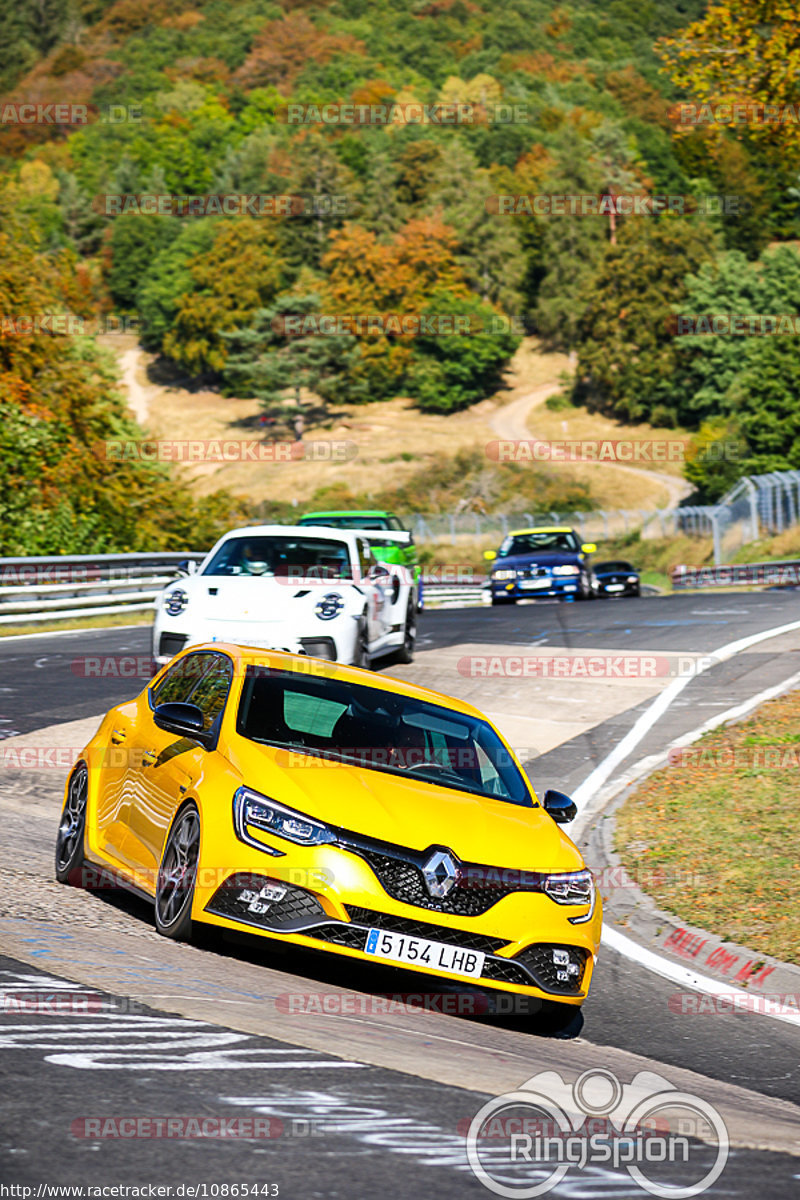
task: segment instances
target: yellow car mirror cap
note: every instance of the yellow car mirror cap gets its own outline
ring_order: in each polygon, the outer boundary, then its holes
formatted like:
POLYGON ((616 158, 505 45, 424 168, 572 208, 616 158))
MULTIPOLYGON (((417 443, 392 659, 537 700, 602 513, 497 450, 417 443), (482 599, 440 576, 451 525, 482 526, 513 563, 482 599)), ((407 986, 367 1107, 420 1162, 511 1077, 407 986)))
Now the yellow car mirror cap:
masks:
POLYGON ((495 551, 491 550, 485 550, 483 556, 485 560, 490 561, 494 560, 497 556, 495 551))
POLYGON ((592 543, 584 543, 581 548, 582 552, 587 554, 591 554, 596 552, 597 548, 596 544, 592 543))

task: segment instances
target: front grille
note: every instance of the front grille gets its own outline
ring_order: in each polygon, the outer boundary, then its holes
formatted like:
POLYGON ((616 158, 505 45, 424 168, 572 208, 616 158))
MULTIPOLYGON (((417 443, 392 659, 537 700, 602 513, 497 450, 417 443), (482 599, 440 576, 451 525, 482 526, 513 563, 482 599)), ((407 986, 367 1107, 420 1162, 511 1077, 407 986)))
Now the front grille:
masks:
POLYGON ((483 914, 503 897, 520 888, 498 884, 481 884, 467 875, 466 880, 456 884, 446 897, 433 897, 428 893, 422 872, 416 864, 406 859, 382 853, 366 847, 347 845, 349 849, 362 856, 368 862, 387 894, 401 902, 435 911, 461 916, 477 916, 483 914))
POLYGON ((367 933, 365 929, 351 926, 344 923, 329 923, 309 930, 307 936, 340 945, 363 951, 366 941, 367 933))
POLYGON ((588 955, 586 950, 573 946, 554 944, 533 944, 515 956, 515 961, 524 965, 533 977, 539 987, 546 991, 556 994, 575 994, 580 992, 588 955), (557 973, 564 969, 553 963, 553 951, 565 951, 569 956, 571 961, 579 966, 578 975, 571 975, 568 980, 558 980, 557 973))
POLYGON ((305 926, 328 916, 317 897, 304 889, 277 879, 250 873, 242 873, 228 877, 214 895, 205 909, 210 913, 248 924, 270 929, 277 932, 302 930, 305 926))
POLYGON ((352 922, 386 931, 443 942, 465 949, 493 954, 508 945, 507 941, 481 934, 456 929, 363 908, 347 906, 347 910, 352 922))
POLYGON ((175 633, 162 632, 159 641, 159 657, 172 657, 180 652, 184 647, 188 639, 188 635, 175 633))
POLYGON ((521 967, 515 964, 513 960, 501 958, 490 958, 485 960, 482 977, 494 981, 523 986, 531 986, 532 981, 530 975, 521 967))

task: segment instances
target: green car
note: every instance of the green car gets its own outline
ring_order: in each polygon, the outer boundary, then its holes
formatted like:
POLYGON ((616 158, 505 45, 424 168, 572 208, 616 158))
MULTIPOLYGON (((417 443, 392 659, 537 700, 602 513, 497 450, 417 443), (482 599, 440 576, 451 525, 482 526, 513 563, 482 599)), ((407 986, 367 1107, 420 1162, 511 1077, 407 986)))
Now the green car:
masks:
POLYGON ((392 513, 381 510, 353 510, 349 511, 327 511, 307 513, 300 517, 296 524, 327 526, 351 530, 362 530, 369 534, 369 541, 378 559, 388 565, 402 565, 412 572, 417 589, 417 607, 420 612, 423 607, 423 580, 412 533, 404 528, 398 517, 392 513), (384 530, 387 536, 380 536, 384 530))

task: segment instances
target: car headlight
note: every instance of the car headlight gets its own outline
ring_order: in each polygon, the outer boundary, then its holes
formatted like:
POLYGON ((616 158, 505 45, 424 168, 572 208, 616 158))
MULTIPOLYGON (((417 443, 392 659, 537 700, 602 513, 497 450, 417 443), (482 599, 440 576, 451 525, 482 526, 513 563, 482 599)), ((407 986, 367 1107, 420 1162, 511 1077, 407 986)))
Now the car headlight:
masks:
POLYGON ((164 607, 167 613, 171 616, 176 616, 183 612, 189 603, 189 596, 183 589, 177 588, 169 591, 164 598, 164 607))
POLYGON ((548 875, 544 878, 543 885, 544 892, 557 903, 564 905, 593 905, 595 892, 593 878, 588 868, 578 872, 548 875))
POLYGON ((329 620, 338 616, 345 606, 345 602, 340 593, 330 592, 321 597, 316 603, 314 611, 318 619, 325 620, 329 620))
POLYGON ((553 575, 564 576, 574 576, 580 574, 580 569, 577 565, 567 564, 553 567, 552 571, 553 575))
POLYGON ((629 575, 627 578, 627 582, 632 583, 638 582, 638 576, 634 575, 629 575))
POLYGON ((280 853, 247 834, 248 827, 259 829, 298 844, 309 846, 336 842, 336 835, 324 824, 285 806, 246 787, 239 787, 234 796, 234 825, 237 836, 243 841, 269 853, 280 853))
POLYGON ((516 570, 508 569, 503 569, 492 572, 492 580, 496 580, 498 581, 502 580, 515 579, 517 574, 516 570))

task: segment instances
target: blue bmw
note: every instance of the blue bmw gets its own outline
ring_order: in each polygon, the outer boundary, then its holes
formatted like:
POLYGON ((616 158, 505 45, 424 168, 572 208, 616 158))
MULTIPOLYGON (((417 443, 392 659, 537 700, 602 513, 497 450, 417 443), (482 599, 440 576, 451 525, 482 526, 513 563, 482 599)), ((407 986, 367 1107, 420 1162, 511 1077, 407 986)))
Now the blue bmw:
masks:
POLYGON ((587 557, 597 549, 593 543, 582 543, 577 533, 569 527, 541 527, 510 532, 497 551, 486 551, 484 557, 492 563, 490 582, 492 605, 513 604, 519 599, 544 596, 568 600, 588 600, 594 597, 592 570, 587 557))

